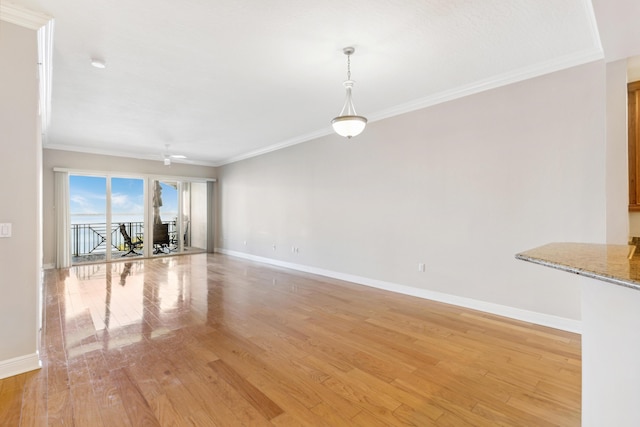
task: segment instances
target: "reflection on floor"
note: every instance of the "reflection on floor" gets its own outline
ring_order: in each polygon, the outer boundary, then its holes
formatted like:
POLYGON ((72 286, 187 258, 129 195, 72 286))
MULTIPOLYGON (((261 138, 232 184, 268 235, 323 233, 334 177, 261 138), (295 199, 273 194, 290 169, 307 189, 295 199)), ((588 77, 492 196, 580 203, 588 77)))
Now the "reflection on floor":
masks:
POLYGON ((45 319, 41 353, 43 369, 0 381, 0 424, 10 426, 76 425, 81 426, 194 426, 345 425, 352 426, 407 425, 421 426, 580 425, 581 364, 580 336, 460 308, 216 254, 202 254, 79 266, 68 269, 45 271, 45 319))
MULTIPOLYGON (((105 262, 106 258, 106 254, 103 252, 99 253, 94 253, 75 256, 72 256, 72 265, 77 265, 81 264, 105 262)), ((181 255, 185 253, 192 254, 204 253, 206 250, 202 248, 192 247, 184 247, 183 253, 179 253, 175 250, 164 250, 154 251, 152 256, 161 255, 181 255)), ((121 261, 122 259, 143 258, 142 254, 138 255, 131 254, 127 255, 128 251, 114 251, 110 254, 113 261, 121 261)))

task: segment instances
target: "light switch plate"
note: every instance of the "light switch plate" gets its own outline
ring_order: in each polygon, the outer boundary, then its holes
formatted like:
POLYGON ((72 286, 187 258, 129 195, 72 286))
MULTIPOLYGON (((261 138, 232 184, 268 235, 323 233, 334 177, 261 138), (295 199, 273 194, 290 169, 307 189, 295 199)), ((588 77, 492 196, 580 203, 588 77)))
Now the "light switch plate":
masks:
POLYGON ((0 223, 0 238, 7 238, 11 237, 12 233, 12 224, 10 223, 0 223))

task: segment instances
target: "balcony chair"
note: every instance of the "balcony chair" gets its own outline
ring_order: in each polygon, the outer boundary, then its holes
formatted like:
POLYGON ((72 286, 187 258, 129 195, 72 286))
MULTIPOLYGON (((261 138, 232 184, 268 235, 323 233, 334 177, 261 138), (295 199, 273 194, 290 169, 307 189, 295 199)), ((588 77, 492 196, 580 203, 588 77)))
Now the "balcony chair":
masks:
POLYGON ((144 241, 140 240, 133 242, 128 233, 124 224, 119 224, 120 233, 122 234, 126 247, 128 247, 128 252, 127 252, 121 256, 124 257, 130 254, 143 255, 134 250, 142 247, 144 241))
POLYGON ((170 238, 169 234, 168 229, 169 224, 165 223, 159 224, 154 224, 153 229, 153 240, 154 254, 165 253, 169 253, 170 238))

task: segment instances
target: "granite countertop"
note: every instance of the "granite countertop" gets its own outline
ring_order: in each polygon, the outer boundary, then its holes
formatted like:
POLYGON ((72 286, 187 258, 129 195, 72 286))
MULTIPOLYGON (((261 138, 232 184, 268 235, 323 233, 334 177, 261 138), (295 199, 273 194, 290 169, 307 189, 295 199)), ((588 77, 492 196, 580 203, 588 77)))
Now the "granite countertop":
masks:
POLYGON ((636 246, 625 245, 592 244, 580 243, 551 243, 540 247, 516 254, 516 258, 522 260, 546 266, 630 288, 640 290, 640 251, 636 246))

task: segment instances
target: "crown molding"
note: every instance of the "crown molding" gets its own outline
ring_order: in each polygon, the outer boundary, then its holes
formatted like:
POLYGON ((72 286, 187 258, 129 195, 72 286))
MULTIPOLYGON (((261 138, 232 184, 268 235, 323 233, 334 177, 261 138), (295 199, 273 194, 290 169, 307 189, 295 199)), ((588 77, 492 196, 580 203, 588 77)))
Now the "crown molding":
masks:
MULTIPOLYGON (((97 155, 116 157, 133 158, 131 159, 145 160, 157 162, 162 160, 161 156, 155 155, 132 154, 128 153, 117 153, 112 150, 99 148, 59 144, 51 144, 47 143, 43 145, 43 149, 74 152, 97 155)), ((218 164, 211 162, 186 159, 172 159, 172 164, 180 164, 211 167, 216 167, 218 164)))
POLYGON ((595 51, 596 50, 602 52, 603 59, 605 56, 604 49, 603 47, 594 7, 593 6, 593 1, 589 0, 584 0, 583 5, 586 15, 589 21, 593 47, 595 51))
POLYGON ((34 30, 38 30, 49 23, 53 18, 46 14, 28 9, 10 2, 0 3, 0 20, 34 30))
POLYGON ((325 136, 332 134, 333 132, 331 128, 327 128, 309 133, 296 137, 259 149, 223 160, 215 164, 215 166, 222 166, 265 154, 291 146, 306 142, 325 136))
POLYGON ((369 123, 396 116, 475 94, 511 84, 527 80, 560 71, 595 61, 604 59, 604 54, 601 47, 597 46, 590 49, 565 56, 549 61, 536 64, 518 69, 487 79, 477 81, 451 90, 440 92, 430 96, 405 103, 370 115, 369 123))

